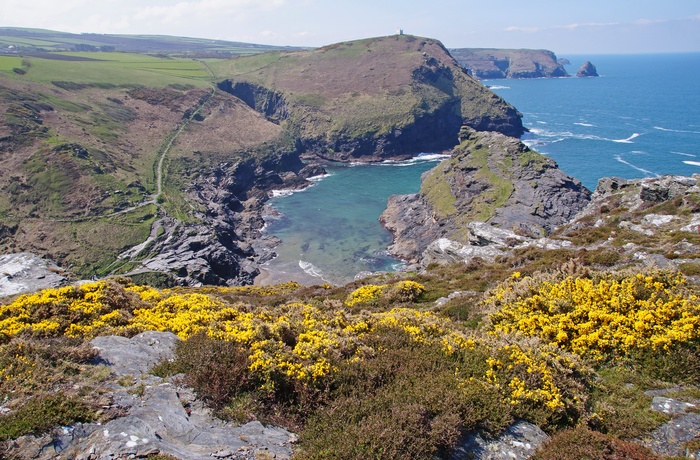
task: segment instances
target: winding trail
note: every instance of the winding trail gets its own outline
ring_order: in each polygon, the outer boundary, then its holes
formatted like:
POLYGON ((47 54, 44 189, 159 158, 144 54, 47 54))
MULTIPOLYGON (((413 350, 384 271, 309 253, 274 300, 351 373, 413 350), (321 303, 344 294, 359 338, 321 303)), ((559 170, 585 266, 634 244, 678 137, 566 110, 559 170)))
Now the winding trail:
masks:
MULTIPOLYGON (((107 214, 79 218, 61 219, 54 219, 58 222, 81 222, 98 219, 108 218, 128 213, 154 203, 159 209, 158 200, 162 194, 163 172, 163 166, 167 156, 173 144, 181 133, 199 112, 212 98, 216 92, 216 86, 212 83, 210 94, 198 104, 188 117, 183 120, 171 134, 169 140, 163 149, 158 161, 156 171, 156 191, 147 199, 133 206, 107 214)), ((206 63, 202 61, 198 61, 203 65, 213 80, 214 76, 212 71, 206 63)))

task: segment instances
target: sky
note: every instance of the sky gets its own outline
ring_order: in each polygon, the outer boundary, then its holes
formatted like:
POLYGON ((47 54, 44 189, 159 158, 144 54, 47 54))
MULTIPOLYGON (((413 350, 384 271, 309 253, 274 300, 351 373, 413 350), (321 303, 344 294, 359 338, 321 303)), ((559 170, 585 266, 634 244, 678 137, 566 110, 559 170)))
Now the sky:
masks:
POLYGON ((700 52, 700 1, 696 0, 487 0, 400 0, 108 0, 3 0, 0 10, 0 26, 28 27, 80 33, 171 35, 289 46, 320 46, 347 40, 395 34, 400 27, 408 34, 440 39, 448 48, 474 47, 550 49, 559 55, 679 52, 700 52))

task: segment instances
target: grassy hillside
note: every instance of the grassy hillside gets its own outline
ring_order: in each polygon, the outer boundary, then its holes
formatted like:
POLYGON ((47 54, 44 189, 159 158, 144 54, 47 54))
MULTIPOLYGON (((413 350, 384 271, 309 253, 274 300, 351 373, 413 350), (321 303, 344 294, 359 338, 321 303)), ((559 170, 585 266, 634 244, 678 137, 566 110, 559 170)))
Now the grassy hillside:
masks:
POLYGON ((223 57, 238 55, 246 55, 288 48, 255 44, 198 38, 169 36, 143 35, 93 34, 88 33, 80 34, 74 34, 50 30, 8 27, 0 27, 0 52, 32 54, 43 52, 83 50, 95 52, 100 51, 115 51, 137 53, 148 53, 212 55, 223 57))
POLYGON ((267 54, 209 63, 216 77, 255 84, 281 94, 288 104, 290 127, 302 137, 307 149, 322 156, 339 159, 364 156, 381 156, 384 149, 388 155, 411 155, 419 152, 451 147, 462 123, 478 129, 494 129, 517 133, 521 126, 519 116, 514 108, 467 75, 438 41, 419 37, 397 35, 336 44, 310 51, 267 54), (430 125, 431 133, 419 132, 430 125))
MULTIPOLYGON (((438 41, 408 36, 393 36, 342 43, 316 50, 275 52, 231 59, 191 58, 118 52, 38 52, 0 55, 0 168, 8 172, 0 176, 1 251, 10 252, 25 250, 48 256, 80 276, 102 275, 132 266, 116 259, 119 253, 143 241, 153 220, 162 212, 191 224, 206 215, 202 197, 186 191, 206 179, 220 164, 234 165, 238 160, 279 158, 281 152, 301 152, 333 159, 397 157, 453 147, 459 127, 466 122, 488 129, 521 129, 518 112, 464 72, 438 41), (246 83, 242 94, 234 89, 238 82, 246 83)), ((3 29, 9 36, 42 41, 33 43, 54 50, 76 37, 44 31, 26 32, 3 29)), ((176 37, 163 41, 182 42, 176 37)))
MULTIPOLYGON (((94 53, 47 53, 39 57, 0 56, 0 144, 4 153, 0 156, 0 166, 6 173, 0 176, 1 249, 5 252, 28 250, 51 257, 80 276, 102 275, 114 270, 116 254, 146 239, 157 210, 153 204, 157 190, 157 172, 159 161, 166 150, 173 151, 164 166, 164 193, 158 203, 176 215, 186 215, 178 210, 191 207, 185 200, 179 174, 168 173, 169 168, 179 172, 181 158, 193 158, 195 149, 188 140, 194 132, 207 132, 194 138, 200 151, 208 147, 230 160, 250 155, 246 151, 280 136, 280 130, 232 96, 214 91, 210 70, 199 60, 120 53, 94 53), (230 125, 242 123, 249 127, 249 131, 212 129, 213 125, 230 125), (181 133, 185 148, 170 145, 181 133), (190 119, 198 108, 205 109, 194 121, 190 119), (217 110, 225 105, 229 110, 217 110)), ((197 158, 196 170, 222 158, 206 156, 197 158)))

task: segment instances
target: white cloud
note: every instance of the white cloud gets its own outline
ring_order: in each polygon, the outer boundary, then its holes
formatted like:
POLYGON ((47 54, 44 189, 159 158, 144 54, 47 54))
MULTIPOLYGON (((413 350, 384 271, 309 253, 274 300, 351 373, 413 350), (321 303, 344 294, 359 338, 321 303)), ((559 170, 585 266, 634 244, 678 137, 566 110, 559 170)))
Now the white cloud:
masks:
POLYGON ((252 12, 269 11, 284 6, 286 0, 198 0, 196 1, 182 1, 172 5, 164 6, 151 6, 138 8, 133 16, 136 21, 155 21, 170 25, 186 23, 195 18, 199 19, 214 18, 226 16, 232 19, 242 19, 252 12))
POLYGON ((580 28, 595 27, 604 27, 617 26, 621 24, 617 22, 610 22, 606 23, 575 23, 563 25, 558 25, 546 27, 531 27, 513 26, 509 26, 503 30, 510 32, 515 32, 536 33, 548 30, 564 29, 571 30, 575 30, 580 28))

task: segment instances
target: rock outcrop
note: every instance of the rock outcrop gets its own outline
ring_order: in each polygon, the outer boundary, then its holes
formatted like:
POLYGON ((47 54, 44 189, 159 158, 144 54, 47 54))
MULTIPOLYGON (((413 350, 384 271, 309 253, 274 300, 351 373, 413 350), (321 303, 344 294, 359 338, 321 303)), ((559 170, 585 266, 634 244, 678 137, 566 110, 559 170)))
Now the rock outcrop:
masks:
POLYGON ((525 460, 531 457, 540 446, 549 440, 549 436, 537 426, 519 419, 509 427, 495 439, 490 439, 476 432, 469 433, 453 451, 447 456, 447 460, 525 460))
POLYGON ((478 133, 465 129, 461 136, 462 143, 454 150, 451 157, 423 175, 419 194, 390 197, 387 209, 379 219, 395 238, 389 252, 403 259, 417 263, 429 245, 441 237, 463 244, 480 247, 487 246, 493 237, 481 237, 476 223, 484 223, 501 233, 497 238, 503 245, 514 246, 526 239, 538 239, 546 236, 556 227, 567 222, 586 206, 591 194, 579 181, 564 174, 554 161, 531 150, 519 141, 496 133, 478 133))
POLYGON ((654 268, 677 270, 685 264, 693 265, 700 248, 694 242, 700 230, 700 174, 691 177, 677 176, 628 180, 615 177, 601 179, 587 206, 547 236, 535 237, 516 230, 493 226, 484 222, 469 222, 461 228, 461 234, 449 221, 440 225, 426 225, 422 219, 436 223, 419 195, 392 197, 389 207, 383 216, 387 218, 388 228, 400 235, 414 235, 396 241, 392 247, 395 252, 424 267, 433 263, 446 264, 471 261, 476 258, 492 262, 498 257, 526 247, 569 250, 578 257, 590 252, 601 252, 607 256, 602 266, 609 267, 618 262, 623 265, 631 263, 654 268), (448 237, 440 236, 449 233, 457 236, 448 237), (624 210, 623 215, 613 210, 624 210))
POLYGON ((41 258, 36 255, 31 253, 24 252, 22 253, 8 254, 0 256, 0 297, 29 292, 33 292, 39 290, 59 286, 65 281, 65 277, 61 274, 63 271, 53 263, 41 258))
POLYGON ((141 244, 121 254, 119 258, 139 261, 138 267, 127 274, 141 281, 162 285, 241 285, 252 284, 255 277, 259 274, 258 263, 270 255, 253 249, 251 242, 258 239, 264 223, 262 209, 272 188, 299 188, 310 184, 306 179, 324 172, 320 166, 304 166, 293 153, 264 161, 251 160, 232 164, 224 163, 201 175, 203 179, 192 183, 187 191, 192 201, 201 205, 202 212, 196 214, 198 223, 184 223, 177 219, 165 216, 154 223, 149 237, 141 244))
POLYGON ((449 49, 452 56, 475 77, 479 79, 500 79, 507 78, 511 79, 565 77, 569 76, 562 64, 553 52, 548 50, 512 49, 494 49, 462 48, 460 49, 449 49))
POLYGON ((598 77, 597 69, 590 61, 586 61, 578 70, 576 74, 577 77, 598 77))
POLYGON ((12 458, 46 460, 58 458, 105 460, 146 457, 158 454, 166 454, 181 460, 208 460, 212 458, 239 460, 255 460, 264 458, 289 459, 298 436, 282 428, 263 425, 257 421, 239 425, 224 422, 212 416, 210 412, 196 396, 191 388, 148 374, 149 369, 160 360, 172 357, 174 347, 179 340, 173 333, 149 331, 130 338, 108 336, 95 338, 92 342, 98 353, 95 364, 108 366, 112 373, 105 390, 113 405, 122 415, 104 423, 80 423, 64 427, 56 427, 51 433, 41 436, 24 436, 12 441, 8 454, 12 458))

